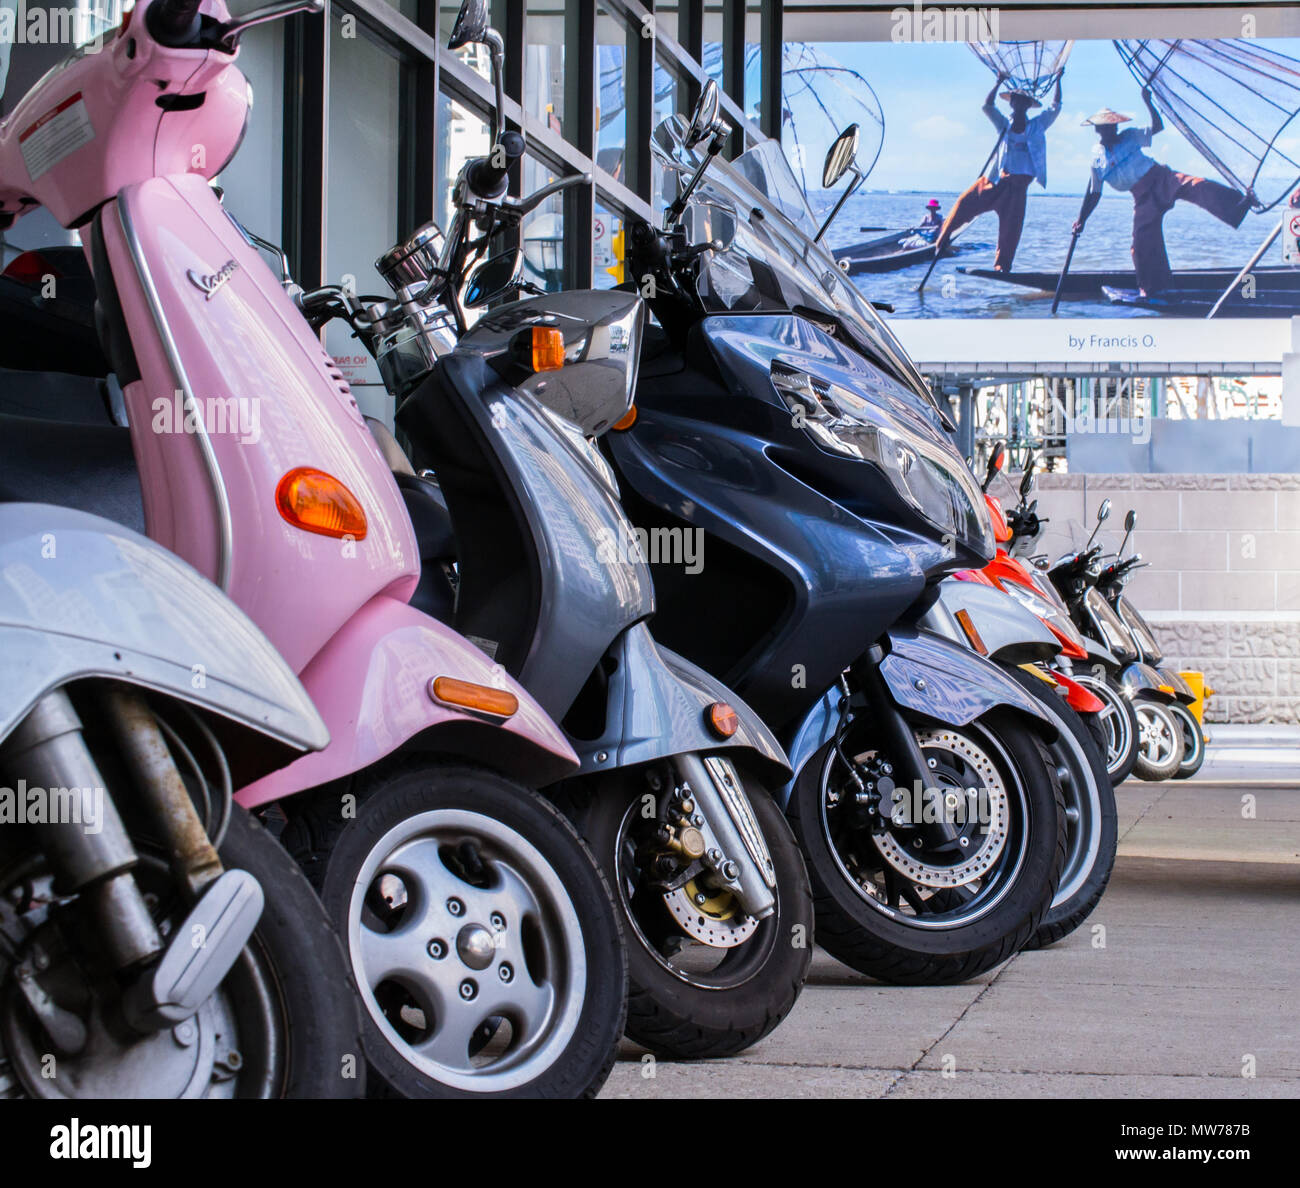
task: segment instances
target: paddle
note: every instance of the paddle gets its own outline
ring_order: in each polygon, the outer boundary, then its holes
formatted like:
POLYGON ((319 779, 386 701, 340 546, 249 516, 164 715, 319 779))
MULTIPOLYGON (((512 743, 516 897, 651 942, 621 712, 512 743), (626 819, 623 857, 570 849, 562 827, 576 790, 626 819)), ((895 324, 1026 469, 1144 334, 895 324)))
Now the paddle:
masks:
POLYGON ((1227 287, 1206 316, 1207 320, 1214 317, 1235 288, 1259 261, 1268 249, 1281 233, 1289 216, 1285 214, 1277 225, 1246 264, 1227 287))
MULTIPOLYGON (((942 255, 941 249, 936 245, 935 253, 924 276, 914 291, 919 294, 923 291, 934 269, 942 255)), ((1006 134, 1006 128, 1004 127, 977 177, 983 177, 987 172, 1006 134)))
MULTIPOLYGON (((1072 229, 1071 237, 1066 258, 1059 277, 1051 309, 1051 317, 1056 315, 1062 296, 1064 284, 1071 265, 1072 260, 1082 227, 1078 230, 1072 229)), ((1087 202, 1088 192, 1086 192, 1075 224, 1081 224, 1084 218, 1084 213, 1087 202)))

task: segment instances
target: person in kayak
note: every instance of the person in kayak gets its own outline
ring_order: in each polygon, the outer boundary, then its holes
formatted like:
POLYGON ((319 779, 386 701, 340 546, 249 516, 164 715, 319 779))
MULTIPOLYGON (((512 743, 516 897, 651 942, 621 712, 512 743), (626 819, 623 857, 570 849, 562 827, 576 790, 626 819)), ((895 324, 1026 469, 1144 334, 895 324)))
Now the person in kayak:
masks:
POLYGON ((1042 105, 1030 93, 1020 90, 1005 91, 1000 96, 1011 109, 1010 119, 997 108, 996 99, 1008 76, 1004 73, 999 75, 983 106, 983 110, 998 131, 999 141, 986 170, 954 203, 935 241, 935 256, 942 254, 954 233, 983 213, 996 210, 1000 221, 994 271, 1010 272, 1023 229, 1028 188, 1036 179, 1041 186, 1046 187, 1046 132, 1060 112, 1062 99, 1061 81, 1058 77, 1051 107, 1031 119, 1027 112, 1042 105))
POLYGON ((1173 280, 1163 234, 1163 217, 1179 199, 1193 203, 1233 228, 1238 228, 1256 200, 1252 191, 1244 193, 1224 184, 1180 172, 1154 160, 1143 151, 1165 126, 1153 103, 1150 88, 1143 88, 1142 96, 1151 120, 1149 127, 1120 130, 1119 125, 1133 118, 1105 108, 1083 122, 1096 128, 1098 143, 1094 146, 1090 182, 1073 232, 1079 235, 1101 198, 1104 184, 1132 195, 1134 206, 1131 252, 1138 286, 1147 297, 1169 288, 1173 280))
POLYGON ((911 248, 920 247, 933 242, 943 223, 942 209, 938 200, 931 198, 927 204, 925 214, 913 231, 899 242, 899 248, 911 248))

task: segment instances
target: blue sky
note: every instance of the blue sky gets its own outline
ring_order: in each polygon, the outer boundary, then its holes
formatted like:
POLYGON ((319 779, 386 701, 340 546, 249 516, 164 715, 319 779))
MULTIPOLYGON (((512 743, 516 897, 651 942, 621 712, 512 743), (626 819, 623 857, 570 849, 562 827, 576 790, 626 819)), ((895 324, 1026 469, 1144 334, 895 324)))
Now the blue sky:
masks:
MULTIPOLYGON (((964 43, 818 43, 832 57, 864 74, 879 98, 886 122, 884 149, 867 185, 870 189, 961 191, 974 179, 997 137, 980 107, 994 77, 964 43)), ((1077 41, 1064 73, 1062 113, 1048 134, 1048 192, 1079 195, 1085 189, 1095 132, 1079 123, 1104 105, 1144 120, 1140 89, 1109 40, 1077 41)), ((1203 175, 1211 169, 1174 128, 1168 128, 1154 143, 1150 154, 1176 169, 1203 175)), ((1266 44, 1300 58, 1300 39, 1273 39, 1266 44)))

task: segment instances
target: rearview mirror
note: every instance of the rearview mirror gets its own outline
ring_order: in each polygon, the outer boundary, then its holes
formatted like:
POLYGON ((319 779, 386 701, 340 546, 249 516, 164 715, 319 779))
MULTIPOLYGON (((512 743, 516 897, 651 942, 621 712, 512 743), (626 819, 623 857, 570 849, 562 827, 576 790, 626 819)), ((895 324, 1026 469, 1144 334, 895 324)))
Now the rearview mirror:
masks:
POLYGON ((448 49, 455 50, 473 43, 482 43, 489 27, 489 13, 487 0, 464 0, 457 15, 448 43, 448 49))
POLYGON ((822 182, 823 188, 831 189, 848 171, 855 161, 859 143, 859 127, 856 123, 848 126, 831 145, 825 158, 822 182))
POLYGON ((1136 523, 1136 513, 1134 509, 1130 509, 1125 518, 1125 531, 1131 533, 1135 527, 1136 523))
POLYGON ((1112 504, 1110 499, 1106 497, 1098 508, 1097 519, 1098 525, 1109 518, 1112 504))
POLYGON ((694 148, 714 135, 721 123, 719 115, 720 105, 720 95, 716 82, 710 78, 705 84, 693 111, 688 129, 685 136, 685 145, 689 148, 694 148))
POLYGON ((1002 469, 1005 462, 1006 453, 1004 444, 999 441, 994 446, 989 457, 984 483, 986 491, 993 479, 1002 469))
POLYGON ((464 291, 463 304, 466 308, 481 307, 510 294, 518 288, 522 262, 522 251, 514 249, 491 257, 476 268, 469 278, 464 291))

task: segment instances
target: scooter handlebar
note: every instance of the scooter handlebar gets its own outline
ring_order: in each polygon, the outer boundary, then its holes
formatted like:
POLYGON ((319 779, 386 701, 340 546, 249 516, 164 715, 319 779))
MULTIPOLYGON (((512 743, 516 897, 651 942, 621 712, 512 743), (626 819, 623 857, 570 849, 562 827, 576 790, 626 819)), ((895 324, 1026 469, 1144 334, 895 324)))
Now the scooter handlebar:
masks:
POLYGON ((525 145, 524 137, 516 131, 506 131, 501 136, 498 146, 487 156, 476 159, 467 168, 466 181, 475 194, 482 198, 491 200, 500 197, 505 191, 510 167, 523 156, 525 145), (501 164, 495 163, 499 159, 501 164))

